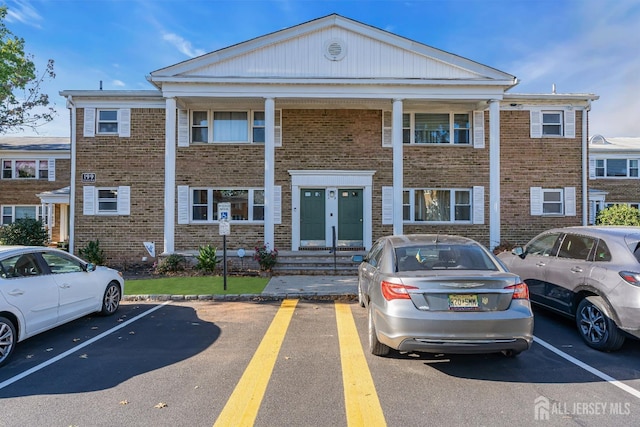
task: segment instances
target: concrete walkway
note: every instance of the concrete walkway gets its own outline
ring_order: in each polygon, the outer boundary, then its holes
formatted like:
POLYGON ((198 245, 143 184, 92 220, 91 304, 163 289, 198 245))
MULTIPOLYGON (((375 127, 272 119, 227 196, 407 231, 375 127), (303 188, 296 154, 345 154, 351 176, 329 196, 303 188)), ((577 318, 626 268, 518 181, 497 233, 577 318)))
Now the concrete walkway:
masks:
POLYGON ((317 275, 309 276, 298 275, 294 276, 273 276, 263 291, 262 295, 277 295, 289 297, 300 296, 357 296, 357 286, 358 280, 356 276, 329 276, 317 275))

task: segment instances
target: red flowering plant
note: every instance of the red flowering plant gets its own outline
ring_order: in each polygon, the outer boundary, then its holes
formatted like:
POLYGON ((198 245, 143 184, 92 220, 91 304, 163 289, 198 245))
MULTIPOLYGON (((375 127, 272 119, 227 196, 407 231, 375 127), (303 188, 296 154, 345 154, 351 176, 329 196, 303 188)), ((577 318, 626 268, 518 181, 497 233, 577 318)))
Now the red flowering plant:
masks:
POLYGON ((255 246, 255 251, 253 256, 254 260, 258 262, 260 266, 260 271, 270 271, 277 262, 278 253, 278 249, 269 250, 267 245, 255 246))

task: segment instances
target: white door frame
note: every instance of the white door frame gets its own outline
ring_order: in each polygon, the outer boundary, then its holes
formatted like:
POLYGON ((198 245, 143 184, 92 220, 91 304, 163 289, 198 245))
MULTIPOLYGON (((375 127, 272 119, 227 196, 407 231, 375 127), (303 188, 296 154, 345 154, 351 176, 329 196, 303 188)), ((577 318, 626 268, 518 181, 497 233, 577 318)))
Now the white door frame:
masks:
MULTIPOLYGON (((363 192, 363 245, 368 250, 372 244, 372 206, 373 176, 376 171, 326 170, 288 170, 292 180, 291 187, 292 202, 291 247, 292 251, 298 250, 300 239, 300 188, 324 188, 329 199, 329 191, 334 189, 336 196, 338 188, 361 188, 363 192)), ((326 242, 331 243, 332 238, 330 230, 332 225, 337 225, 337 196, 334 203, 329 200, 325 203, 326 229, 326 242)))

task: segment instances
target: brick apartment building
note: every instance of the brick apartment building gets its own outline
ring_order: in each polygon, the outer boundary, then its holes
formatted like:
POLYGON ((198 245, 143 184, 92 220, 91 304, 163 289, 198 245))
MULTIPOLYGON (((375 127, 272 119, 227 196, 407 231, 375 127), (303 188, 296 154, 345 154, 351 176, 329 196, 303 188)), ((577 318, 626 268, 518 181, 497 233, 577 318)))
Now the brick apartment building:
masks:
POLYGON ((17 219, 30 218, 42 220, 48 230, 49 238, 53 245, 66 244, 69 239, 69 186, 71 173, 70 146, 69 137, 1 137, 0 142, 0 163, 2 167, 2 174, 0 178, 0 226, 11 224, 17 219))
POLYGON ((624 137, 605 138, 601 135, 593 135, 589 141, 589 224, 594 224, 597 213, 601 210, 615 204, 624 204, 640 209, 640 188, 638 184, 640 159, 640 138, 624 137))
POLYGON ((539 232, 553 226, 587 223, 587 117, 594 94, 517 94, 510 91, 519 81, 512 75, 338 15, 330 15, 154 71, 147 78, 156 89, 145 91, 62 91, 71 111, 71 139, 74 167, 71 172, 71 250, 99 238, 109 260, 138 260, 147 253, 142 242, 155 242, 158 254, 192 251, 205 244, 221 247, 218 203, 231 203, 229 249, 252 248, 258 243, 293 251, 337 247, 368 249, 379 236, 404 233, 454 233, 474 238, 492 248, 505 241, 522 243, 539 232))

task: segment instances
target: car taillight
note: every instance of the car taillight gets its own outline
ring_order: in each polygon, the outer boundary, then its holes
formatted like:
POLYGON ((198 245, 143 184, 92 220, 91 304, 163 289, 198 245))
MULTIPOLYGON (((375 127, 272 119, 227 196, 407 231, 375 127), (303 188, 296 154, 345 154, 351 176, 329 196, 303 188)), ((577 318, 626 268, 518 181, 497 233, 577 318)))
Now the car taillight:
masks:
POLYGON ((512 299, 529 299, 529 293, 527 285, 524 283, 520 283, 515 285, 507 286, 506 289, 513 289, 514 293, 513 294, 512 299))
POLYGON ((640 286, 640 273, 634 272, 624 271, 620 271, 619 274, 623 280, 624 280, 630 284, 637 286, 640 286))
POLYGON ((384 298, 389 301, 396 299, 410 299, 410 295, 408 293, 408 289, 418 289, 417 287, 404 285, 383 281, 381 283, 381 291, 384 298))

